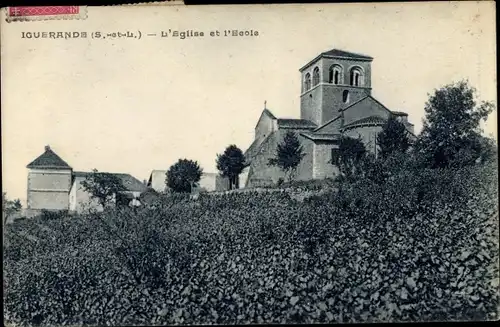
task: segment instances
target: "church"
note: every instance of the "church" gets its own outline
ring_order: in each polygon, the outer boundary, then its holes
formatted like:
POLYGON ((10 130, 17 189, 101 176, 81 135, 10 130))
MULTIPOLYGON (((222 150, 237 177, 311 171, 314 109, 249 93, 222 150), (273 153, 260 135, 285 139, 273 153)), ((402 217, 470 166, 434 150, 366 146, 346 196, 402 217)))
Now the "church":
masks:
POLYGON ((407 113, 391 110, 372 96, 371 77, 371 66, 373 58, 369 56, 337 49, 333 49, 321 53, 307 63, 301 69, 300 118, 278 118, 268 108, 264 108, 256 124, 254 140, 245 153, 248 167, 244 170, 245 180, 245 187, 256 187, 276 184, 280 178, 284 178, 284 174, 279 168, 268 165, 269 159, 275 156, 277 145, 281 142, 288 131, 294 132, 300 140, 305 155, 300 163, 295 176, 295 180, 305 180, 331 178, 338 174, 338 169, 331 162, 342 135, 361 139, 367 150, 378 156, 377 136, 390 115, 394 116, 405 125, 410 139, 414 139, 414 125, 409 122, 407 113))

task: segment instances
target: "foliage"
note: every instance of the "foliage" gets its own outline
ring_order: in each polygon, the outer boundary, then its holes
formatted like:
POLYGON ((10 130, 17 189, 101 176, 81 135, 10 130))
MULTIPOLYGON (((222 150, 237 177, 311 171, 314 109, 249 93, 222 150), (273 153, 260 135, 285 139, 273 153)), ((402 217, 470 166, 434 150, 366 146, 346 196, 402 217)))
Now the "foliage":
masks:
POLYGON ((470 86, 467 81, 461 81, 457 83, 447 85, 440 89, 436 90, 434 94, 430 95, 425 107, 426 114, 422 131, 416 143, 416 147, 423 166, 435 168, 440 167, 459 167, 473 164, 480 158, 486 144, 481 138, 480 122, 486 119, 493 109, 493 104, 488 102, 478 102, 476 90, 470 86))
POLYGON ((2 194, 2 209, 4 221, 3 220, 4 226, 10 216, 21 211, 22 207, 22 205, 19 199, 11 200, 8 199, 6 194, 4 191, 2 194))
POLYGON ((410 143, 407 130, 404 124, 399 122, 392 114, 384 125, 383 124, 382 130, 377 137, 377 142, 380 148, 380 154, 382 158, 386 158, 389 155, 394 152, 401 152, 405 153, 409 147, 410 143))
POLYGON ((275 157, 269 159, 268 165, 273 166, 278 166, 288 177, 288 181, 292 180, 298 166, 305 155, 303 148, 298 138, 295 133, 291 131, 287 131, 282 142, 277 145, 275 157))
POLYGON ((166 184, 172 191, 177 192, 186 193, 191 192, 193 187, 195 187, 200 180, 203 172, 197 161, 194 161, 186 159, 180 159, 170 167, 166 174, 166 184))
POLYGON ((338 148, 336 157, 332 158, 332 164, 338 166, 341 174, 349 178, 360 174, 363 163, 367 155, 367 152, 363 142, 358 137, 358 139, 343 135, 339 143, 339 148, 338 148))
POLYGON ((98 172, 97 169, 93 169, 92 173, 88 174, 86 178, 81 183, 84 190, 90 194, 92 199, 96 199, 102 207, 104 207, 113 200, 118 193, 126 190, 123 184, 121 179, 117 176, 110 173, 98 172))
MULTIPOLYGON (((326 323, 394 322, 450 320, 498 320, 498 282, 499 278, 498 191, 497 166, 494 161, 479 165, 452 169, 393 170, 383 185, 366 177, 344 182, 339 187, 303 202, 295 201, 284 189, 271 193, 234 193, 223 195, 202 195, 196 200, 190 200, 189 194, 158 195, 156 208, 141 208, 136 213, 120 208, 99 213, 94 220, 91 216, 64 217, 57 221, 36 218, 11 224, 4 244, 4 315, 7 322, 29 325, 120 325, 326 323)), ((396 155, 392 160, 403 160, 396 155)))
POLYGON ((229 184, 230 189, 234 188, 239 188, 239 181, 238 177, 241 173, 245 167, 245 158, 243 152, 235 145, 229 145, 222 154, 217 154, 216 165, 222 176, 229 178, 230 183, 229 184))

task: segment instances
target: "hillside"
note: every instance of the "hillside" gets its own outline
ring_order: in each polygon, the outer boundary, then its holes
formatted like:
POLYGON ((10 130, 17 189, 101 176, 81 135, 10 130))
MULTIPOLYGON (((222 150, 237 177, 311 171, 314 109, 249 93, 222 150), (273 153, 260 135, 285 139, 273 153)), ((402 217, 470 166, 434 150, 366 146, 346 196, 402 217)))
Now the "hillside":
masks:
POLYGON ((334 187, 323 188, 321 193, 299 202, 289 195, 289 191, 236 193, 217 196, 201 195, 196 199, 182 196, 165 196, 158 199, 153 208, 144 208, 135 213, 126 209, 110 211, 100 215, 42 218, 20 221, 7 226, 4 249, 4 313, 6 321, 33 325, 72 324, 192 324, 328 322, 357 322, 498 319, 498 204, 497 163, 482 167, 453 170, 426 170, 418 177, 403 171, 383 185, 366 180, 339 183, 334 187))

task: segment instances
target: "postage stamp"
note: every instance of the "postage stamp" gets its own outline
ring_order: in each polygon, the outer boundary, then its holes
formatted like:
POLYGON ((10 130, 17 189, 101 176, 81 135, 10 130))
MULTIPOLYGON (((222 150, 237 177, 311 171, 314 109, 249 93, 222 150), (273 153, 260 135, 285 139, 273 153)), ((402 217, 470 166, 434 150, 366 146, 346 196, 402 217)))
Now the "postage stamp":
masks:
POLYGON ((7 22, 28 21, 51 20, 85 19, 87 16, 87 11, 85 6, 27 6, 23 7, 6 7, 6 18, 7 22))

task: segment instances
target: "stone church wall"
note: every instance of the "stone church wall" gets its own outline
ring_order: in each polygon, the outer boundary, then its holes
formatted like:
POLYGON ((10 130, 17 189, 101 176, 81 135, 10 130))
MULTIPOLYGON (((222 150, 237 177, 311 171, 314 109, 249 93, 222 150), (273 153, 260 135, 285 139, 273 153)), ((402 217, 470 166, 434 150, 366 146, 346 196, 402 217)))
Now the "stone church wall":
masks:
POLYGON ((363 88, 362 87, 348 86, 349 85, 342 86, 330 84, 326 84, 323 89, 323 94, 322 92, 324 107, 321 116, 323 116, 321 120, 323 124, 336 117, 340 113, 339 109, 342 109, 347 107, 360 99, 370 94, 369 89, 363 88), (348 92, 348 101, 343 103, 343 94, 344 90, 348 92))
MULTIPOLYGON (((248 176, 248 180, 247 187, 254 187, 275 185, 278 181, 281 178, 285 179, 285 175, 278 167, 270 166, 268 165, 269 159, 275 156, 277 145, 283 140, 286 130, 280 130, 275 132, 264 141, 258 153, 252 158, 251 167, 251 172, 248 176)), ((295 180, 308 180, 312 178, 313 152, 313 143, 309 140, 299 135, 302 130, 291 130, 296 133, 302 145, 305 155, 296 171, 295 180)))
POLYGON ((351 137, 356 138, 360 138, 365 145, 366 150, 367 150, 374 154, 379 150, 379 147, 375 148, 376 146, 376 139, 379 132, 381 132, 382 128, 381 126, 366 126, 364 127, 360 127, 350 130, 346 131, 345 135, 351 137))
POLYGON ((313 174, 312 178, 317 179, 332 178, 338 175, 338 168, 330 162, 332 158, 332 149, 339 147, 335 144, 323 142, 316 142, 314 145, 314 149, 313 153, 314 159, 313 174))
POLYGON ((344 113, 345 124, 348 124, 359 119, 364 117, 375 116, 379 116, 385 118, 389 117, 390 112, 381 105, 372 99, 371 98, 367 98, 354 106, 347 109, 344 113))

